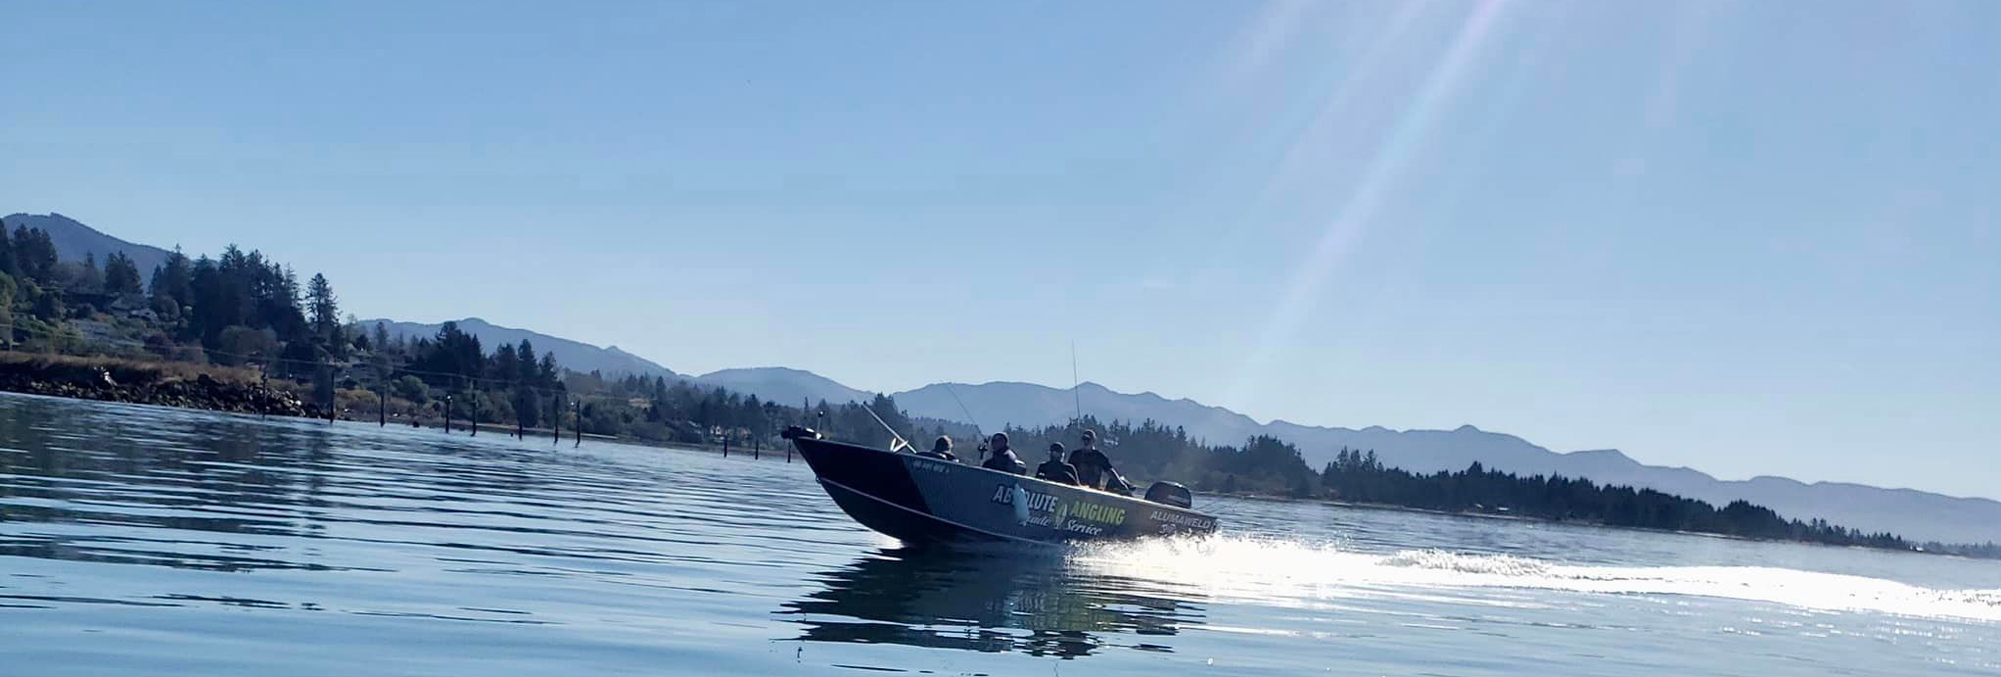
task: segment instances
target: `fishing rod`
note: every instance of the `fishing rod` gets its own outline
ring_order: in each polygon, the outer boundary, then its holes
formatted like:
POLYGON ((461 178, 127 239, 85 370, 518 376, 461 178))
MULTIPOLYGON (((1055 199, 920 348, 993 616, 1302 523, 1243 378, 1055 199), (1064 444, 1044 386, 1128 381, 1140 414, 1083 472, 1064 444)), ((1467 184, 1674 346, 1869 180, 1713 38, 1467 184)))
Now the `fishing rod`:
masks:
POLYGON ((941 382, 948 393, 966 416, 968 421, 975 427, 975 432, 979 439, 977 449, 977 456, 983 461, 988 450, 986 439, 983 428, 968 408, 959 397, 950 382, 941 382))
POLYGON ((907 448, 914 451, 917 449, 907 441, 901 435, 873 410, 871 404, 863 403, 858 400, 850 400, 858 405, 889 433, 893 440, 890 451, 897 452, 901 448, 907 448))
POLYGON ((1076 420, 1081 428, 1083 419, 1082 420, 1080 381, 1078 377, 1078 373, 1076 349, 1076 344, 1073 338, 1070 343, 1073 372, 1073 397, 1075 401, 1076 409, 1076 420))

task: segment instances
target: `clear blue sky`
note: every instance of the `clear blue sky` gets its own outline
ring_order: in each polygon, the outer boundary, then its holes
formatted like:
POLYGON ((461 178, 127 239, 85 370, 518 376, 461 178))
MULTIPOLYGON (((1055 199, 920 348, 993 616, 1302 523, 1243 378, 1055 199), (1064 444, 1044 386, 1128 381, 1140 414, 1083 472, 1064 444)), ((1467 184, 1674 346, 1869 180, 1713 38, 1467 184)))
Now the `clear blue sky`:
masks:
POLYGON ((2001 2, 1256 2, 1146 0, 1141 2, 0 3, 0 211, 63 212, 123 238, 210 253, 233 241, 330 276, 353 313, 431 321, 472 315, 630 350, 686 373, 753 364, 805 367, 863 389, 896 390, 935 381, 1021 380, 1068 386, 1073 338, 1086 379, 1311 424, 1444 428, 1470 423, 1563 450, 1617 447, 1648 463, 1691 466, 1729 479, 1767 473, 2001 497, 2001 239, 2001 2))

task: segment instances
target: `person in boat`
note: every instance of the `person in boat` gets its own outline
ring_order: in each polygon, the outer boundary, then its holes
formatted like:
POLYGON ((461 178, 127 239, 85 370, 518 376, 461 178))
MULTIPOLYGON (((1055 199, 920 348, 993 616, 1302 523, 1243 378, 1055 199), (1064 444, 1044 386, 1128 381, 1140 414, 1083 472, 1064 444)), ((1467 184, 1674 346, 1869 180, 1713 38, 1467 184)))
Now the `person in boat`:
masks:
POLYGON ((1024 463, 1020 461, 1008 446, 1008 439, 1005 433, 995 433, 990 440, 990 457, 982 464, 984 468, 1021 475, 1027 475, 1027 468, 1024 463))
POLYGON ((1070 454, 1069 462, 1075 469, 1079 482, 1082 486, 1096 489, 1101 488, 1112 491, 1129 492, 1131 487, 1116 471, 1108 457, 1096 447, 1096 432, 1087 428, 1081 433, 1081 446, 1070 454))
POLYGON ((959 461, 952 451, 953 443, 949 436, 940 435, 935 441, 930 451, 921 453, 918 455, 954 462, 959 461))
POLYGON ((1076 486, 1079 484, 1076 469, 1064 460, 1064 447, 1059 443, 1051 443, 1048 449, 1049 455, 1048 460, 1038 466, 1035 476, 1039 479, 1076 486))

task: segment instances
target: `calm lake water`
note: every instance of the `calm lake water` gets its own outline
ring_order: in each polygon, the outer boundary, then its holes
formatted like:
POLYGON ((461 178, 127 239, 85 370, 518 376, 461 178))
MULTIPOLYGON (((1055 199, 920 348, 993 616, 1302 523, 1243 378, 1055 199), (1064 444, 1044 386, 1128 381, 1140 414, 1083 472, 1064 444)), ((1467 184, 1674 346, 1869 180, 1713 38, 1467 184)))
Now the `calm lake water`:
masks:
POLYGON ((885 671, 945 675, 2001 675, 2001 562, 1270 502, 1199 499, 1197 504, 1226 518, 1224 536, 1059 550, 906 551, 839 514, 802 464, 586 442, 581 449, 502 437, 224 415, 0 395, 0 676, 185 674, 215 677, 309 675, 858 675, 885 671))

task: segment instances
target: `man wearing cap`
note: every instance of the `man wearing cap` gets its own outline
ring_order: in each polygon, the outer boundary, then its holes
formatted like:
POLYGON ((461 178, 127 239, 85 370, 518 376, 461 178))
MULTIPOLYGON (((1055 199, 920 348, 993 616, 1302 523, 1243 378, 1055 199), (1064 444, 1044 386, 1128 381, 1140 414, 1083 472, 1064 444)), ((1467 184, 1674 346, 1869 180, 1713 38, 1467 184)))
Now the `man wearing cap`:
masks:
POLYGON ((1064 461, 1064 447, 1059 443, 1051 443, 1048 448, 1049 458, 1037 467, 1036 478, 1074 486, 1079 484, 1076 469, 1070 464, 1064 461))
POLYGON ((1111 462, 1105 454, 1096 448, 1096 433, 1087 427, 1082 433, 1081 446, 1070 454, 1069 462, 1074 468, 1082 486, 1093 488, 1104 486, 1115 490, 1126 489, 1127 485, 1113 467, 1111 462))
POLYGON ((990 438, 991 456, 981 466, 985 468, 1020 475, 1027 475, 1027 468, 1008 447, 1008 439, 1005 433, 996 433, 990 438))

